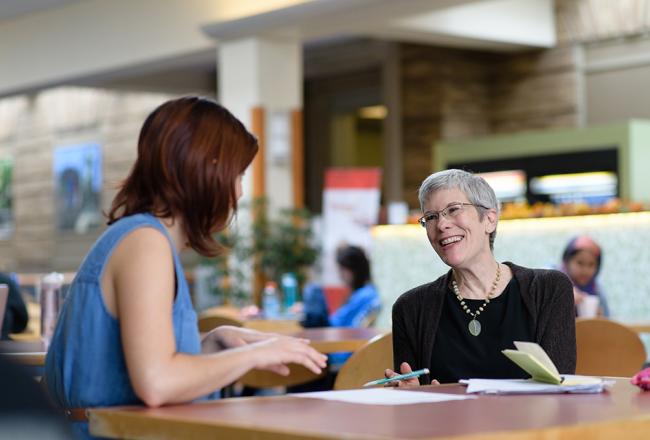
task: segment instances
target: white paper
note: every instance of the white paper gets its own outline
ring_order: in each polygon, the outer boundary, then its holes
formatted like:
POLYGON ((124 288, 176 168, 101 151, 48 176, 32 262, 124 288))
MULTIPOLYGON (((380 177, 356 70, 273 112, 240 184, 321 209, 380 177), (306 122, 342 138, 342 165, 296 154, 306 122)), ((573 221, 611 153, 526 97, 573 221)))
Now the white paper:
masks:
POLYGON ((471 399, 476 397, 458 394, 451 394, 420 392, 400 390, 384 388, 378 388, 374 389, 367 389, 319 392, 299 393, 291 395, 296 397, 313 398, 327 400, 333 400, 351 403, 377 405, 402 405, 426 403, 434 403, 446 401, 471 399))
POLYGON ((614 381, 606 381, 600 378, 586 376, 564 375, 564 381, 562 385, 557 385, 538 382, 528 379, 477 379, 461 380, 460 383, 468 385, 466 393, 501 394, 533 394, 556 393, 599 393, 604 391, 606 387, 614 383, 614 381))

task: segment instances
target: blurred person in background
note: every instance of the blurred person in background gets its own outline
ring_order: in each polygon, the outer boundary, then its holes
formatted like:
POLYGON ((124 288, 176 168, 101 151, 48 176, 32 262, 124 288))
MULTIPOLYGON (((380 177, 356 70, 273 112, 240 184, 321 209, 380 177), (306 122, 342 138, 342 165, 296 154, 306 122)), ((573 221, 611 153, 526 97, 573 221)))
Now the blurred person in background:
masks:
POLYGON ((597 315, 609 317, 610 313, 605 295, 596 279, 602 264, 602 251, 599 245, 590 237, 586 235, 581 235, 570 240, 562 254, 562 270, 572 282, 577 316, 590 317, 597 315))
MULTIPOLYGON (((362 248, 350 245, 343 245, 336 250, 336 260, 340 277, 350 292, 345 302, 333 313, 329 314, 323 289, 320 285, 313 283, 307 285, 303 292, 304 303, 295 305, 294 311, 304 312, 304 319, 302 325, 306 327, 368 327, 374 322, 381 308, 381 300, 377 291, 371 280, 370 262, 362 248)), ((322 391, 332 389, 339 369, 353 353, 347 352, 338 352, 328 354, 328 373, 322 378, 305 384, 289 387, 288 392, 301 392, 322 391)))
POLYGON ((492 254, 498 221, 499 207, 494 191, 484 179, 463 170, 449 169, 429 175, 420 186, 419 199, 423 214, 420 221, 435 252, 451 269, 435 281, 415 288, 401 295, 394 304, 392 314, 394 369, 386 369, 386 377, 428 367, 430 373, 419 378, 396 382, 393 386, 408 386, 433 383, 449 383, 468 378, 527 378, 528 374, 501 353, 502 349, 513 348, 513 341, 536 342, 544 349, 561 373, 574 374, 576 363, 575 317, 571 282, 561 271, 524 268, 510 262, 499 263, 492 254))
POLYGON ((0 284, 6 284, 8 287, 8 294, 6 306, 2 323, 1 335, 1 339, 5 340, 9 338, 9 333, 20 333, 26 329, 28 322, 28 311, 21 295, 19 287, 12 277, 4 273, 0 273, 0 284))
POLYGON ((69 290, 46 357, 45 376, 49 392, 56 403, 73 415, 75 436, 89 439, 88 423, 83 416, 83 408, 135 404, 151 406, 187 402, 210 395, 256 367, 287 376, 289 363, 299 363, 318 375, 326 365, 326 357, 312 348, 306 340, 264 333, 231 326, 218 327, 201 338, 179 254, 184 249, 191 248, 204 256, 215 256, 221 249, 213 236, 228 225, 234 214, 242 191, 241 177, 258 150, 257 141, 231 113, 212 100, 196 97, 184 97, 163 103, 147 117, 140 132, 137 159, 114 199, 109 214, 109 226, 85 257, 69 290))
POLYGON ((372 324, 381 308, 381 300, 377 291, 371 280, 370 263, 364 251, 359 246, 345 245, 338 248, 336 252, 336 260, 340 277, 350 292, 344 303, 330 315, 327 306, 322 286, 312 283, 307 285, 304 289, 302 311, 305 317, 302 323, 304 327, 323 327, 327 326, 340 327, 366 327, 372 324))

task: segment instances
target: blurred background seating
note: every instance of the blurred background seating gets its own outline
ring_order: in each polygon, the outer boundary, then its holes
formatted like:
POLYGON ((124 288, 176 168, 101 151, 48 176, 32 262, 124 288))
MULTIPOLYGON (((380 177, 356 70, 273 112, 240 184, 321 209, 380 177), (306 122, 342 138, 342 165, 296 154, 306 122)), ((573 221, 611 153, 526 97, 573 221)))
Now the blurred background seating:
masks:
POLYGON ((590 319, 577 319, 576 324, 577 358, 576 374, 603 376, 611 376, 630 377, 641 370, 646 359, 646 351, 638 334, 622 324, 602 318, 594 318, 590 319))

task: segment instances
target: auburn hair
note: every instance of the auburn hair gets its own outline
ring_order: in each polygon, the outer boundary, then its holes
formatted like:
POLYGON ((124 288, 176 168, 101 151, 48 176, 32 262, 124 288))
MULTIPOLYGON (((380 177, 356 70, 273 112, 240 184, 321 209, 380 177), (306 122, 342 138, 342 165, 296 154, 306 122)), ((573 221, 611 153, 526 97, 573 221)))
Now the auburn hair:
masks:
POLYGON ((227 109, 210 99, 199 97, 184 97, 163 103, 146 118, 139 135, 137 158, 128 176, 121 184, 112 204, 108 217, 108 224, 112 224, 124 216, 147 212, 159 217, 173 217, 181 221, 189 246, 202 255, 215 256, 221 248, 212 235, 225 228, 231 216, 237 209, 236 181, 252 161, 258 150, 257 140, 227 109))

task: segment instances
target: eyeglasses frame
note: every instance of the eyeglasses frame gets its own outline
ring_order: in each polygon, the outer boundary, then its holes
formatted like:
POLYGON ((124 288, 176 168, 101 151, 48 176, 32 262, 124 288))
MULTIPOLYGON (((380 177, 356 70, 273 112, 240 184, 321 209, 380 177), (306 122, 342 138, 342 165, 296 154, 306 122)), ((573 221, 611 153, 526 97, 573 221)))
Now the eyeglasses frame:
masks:
POLYGON ((430 212, 422 216, 418 219, 418 223, 424 228, 428 227, 427 226, 427 220, 424 218, 433 214, 438 214, 438 218, 436 222, 440 220, 441 216, 447 218, 448 214, 448 209, 454 206, 460 205, 464 207, 465 206, 470 206, 479 207, 487 210, 491 209, 486 206, 467 202, 454 202, 449 205, 441 210, 437 211, 430 212))

